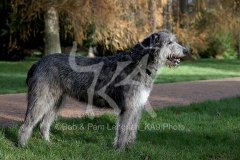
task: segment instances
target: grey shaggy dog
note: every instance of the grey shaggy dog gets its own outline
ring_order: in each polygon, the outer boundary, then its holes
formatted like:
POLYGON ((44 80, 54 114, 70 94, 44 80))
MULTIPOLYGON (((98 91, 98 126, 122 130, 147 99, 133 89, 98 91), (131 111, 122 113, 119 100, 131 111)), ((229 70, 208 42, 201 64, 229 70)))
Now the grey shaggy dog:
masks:
POLYGON ((114 146, 120 150, 124 150, 126 145, 132 145, 136 138, 137 128, 138 122, 141 116, 141 113, 147 101, 153 85, 153 80, 151 76, 157 72, 157 69, 164 65, 173 66, 177 66, 180 62, 180 58, 185 56, 188 52, 185 48, 178 44, 175 36, 171 33, 167 31, 161 31, 152 34, 147 37, 140 43, 131 48, 130 51, 107 57, 88 58, 79 56, 74 57, 66 54, 54 54, 46 56, 34 64, 29 71, 26 82, 28 86, 28 104, 25 119, 19 130, 18 138, 18 142, 20 146, 24 147, 32 132, 34 126, 40 121, 40 131, 43 137, 49 141, 49 134, 50 126, 57 117, 58 112, 62 105, 62 101, 66 95, 83 102, 100 107, 111 107, 120 110, 116 124, 116 135, 114 141, 114 146), (71 64, 72 57, 76 64, 75 67, 71 64))

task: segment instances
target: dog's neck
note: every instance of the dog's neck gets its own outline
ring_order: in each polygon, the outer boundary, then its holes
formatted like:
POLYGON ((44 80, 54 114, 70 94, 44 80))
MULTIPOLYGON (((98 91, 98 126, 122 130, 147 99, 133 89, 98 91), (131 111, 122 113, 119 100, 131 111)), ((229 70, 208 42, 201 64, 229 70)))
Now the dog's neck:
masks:
POLYGON ((162 64, 160 58, 159 60, 160 49, 156 48, 155 48, 152 46, 151 45, 150 40, 146 38, 146 39, 143 40, 143 42, 141 42, 136 45, 130 49, 130 51, 131 57, 133 62, 137 64, 141 61, 142 61, 142 58, 148 54, 148 56, 146 72, 149 76, 156 74, 157 70, 164 64, 162 64))
POLYGON ((147 49, 151 49, 151 48, 154 44, 154 36, 153 34, 151 35, 143 40, 144 41, 139 42, 138 44, 133 47, 132 47, 130 51, 134 53, 142 53, 142 51, 147 49))

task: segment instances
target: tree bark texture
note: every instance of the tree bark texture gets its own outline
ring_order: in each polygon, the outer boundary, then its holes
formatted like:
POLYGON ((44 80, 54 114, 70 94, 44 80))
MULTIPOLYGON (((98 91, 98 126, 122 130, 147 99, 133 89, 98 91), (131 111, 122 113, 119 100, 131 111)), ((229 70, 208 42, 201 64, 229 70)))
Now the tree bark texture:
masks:
MULTIPOLYGON (((189 34, 189 20, 188 13, 189 15, 188 4, 188 0, 180 0, 179 2, 179 6, 181 14, 181 20, 180 27, 183 28, 187 29, 187 31, 189 34)), ((188 50, 189 51, 187 55, 184 59, 185 60, 193 60, 192 56, 191 55, 190 45, 189 42, 186 42, 186 44, 184 44, 188 50)), ((188 34, 186 35, 189 36, 188 34)))
POLYGON ((170 31, 172 31, 172 4, 173 0, 168 0, 166 5, 165 5, 163 10, 164 24, 164 28, 170 31))
POLYGON ((181 13, 183 14, 187 14, 188 12, 188 0, 181 0, 179 1, 180 9, 181 13))
POLYGON ((238 46, 238 59, 240 59, 240 31, 239 33, 238 46))
POLYGON ((151 28, 152 32, 155 31, 156 27, 156 18, 155 14, 156 6, 155 0, 150 0, 149 5, 151 18, 152 26, 152 30, 151 28))
POLYGON ((55 8, 53 7, 50 8, 50 9, 45 12, 44 22, 45 24, 44 41, 44 55, 46 55, 56 53, 61 53, 60 39, 59 34, 59 19, 58 14, 55 8))

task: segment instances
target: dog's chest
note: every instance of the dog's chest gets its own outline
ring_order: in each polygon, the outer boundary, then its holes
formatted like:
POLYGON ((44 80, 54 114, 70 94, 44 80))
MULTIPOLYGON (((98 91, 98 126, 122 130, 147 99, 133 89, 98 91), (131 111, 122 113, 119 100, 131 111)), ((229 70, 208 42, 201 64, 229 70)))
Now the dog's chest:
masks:
POLYGON ((135 103, 134 101, 135 105, 141 106, 144 106, 146 103, 150 94, 151 90, 149 89, 147 89, 143 88, 145 89, 140 89, 138 93, 136 94, 135 95, 135 103))

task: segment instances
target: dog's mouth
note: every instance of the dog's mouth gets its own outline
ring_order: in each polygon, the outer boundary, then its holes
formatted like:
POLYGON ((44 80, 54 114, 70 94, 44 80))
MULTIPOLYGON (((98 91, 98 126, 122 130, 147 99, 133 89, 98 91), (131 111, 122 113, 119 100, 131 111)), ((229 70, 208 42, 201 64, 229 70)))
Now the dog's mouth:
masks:
POLYGON ((169 65, 178 66, 179 65, 181 61, 181 57, 174 56, 170 56, 166 59, 169 61, 167 62, 171 64, 169 65))

